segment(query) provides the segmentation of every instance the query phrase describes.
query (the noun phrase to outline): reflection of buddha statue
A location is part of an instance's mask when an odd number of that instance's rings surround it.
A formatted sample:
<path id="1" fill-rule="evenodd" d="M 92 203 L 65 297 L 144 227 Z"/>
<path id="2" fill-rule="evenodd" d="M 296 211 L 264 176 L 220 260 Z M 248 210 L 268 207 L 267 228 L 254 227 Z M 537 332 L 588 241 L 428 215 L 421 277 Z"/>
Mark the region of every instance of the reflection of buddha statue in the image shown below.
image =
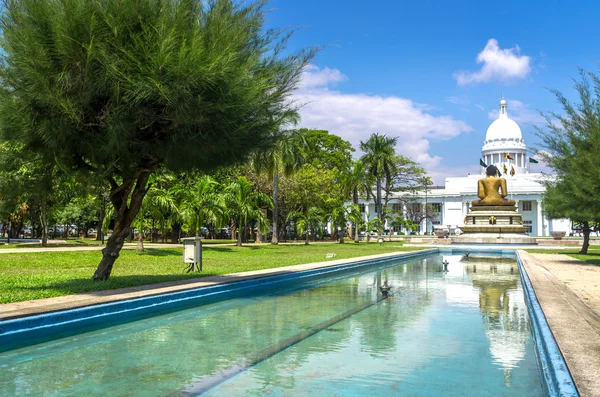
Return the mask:
<path id="1" fill-rule="evenodd" d="M 505 199 L 507 192 L 507 187 L 506 180 L 503 178 L 497 177 L 497 168 L 493 165 L 489 165 L 486 170 L 486 178 L 483 178 L 478 181 L 478 196 L 481 200 L 474 200 L 471 205 L 480 206 L 484 205 L 489 206 L 514 206 L 516 201 Z M 500 193 L 497 192 L 500 188 Z"/>

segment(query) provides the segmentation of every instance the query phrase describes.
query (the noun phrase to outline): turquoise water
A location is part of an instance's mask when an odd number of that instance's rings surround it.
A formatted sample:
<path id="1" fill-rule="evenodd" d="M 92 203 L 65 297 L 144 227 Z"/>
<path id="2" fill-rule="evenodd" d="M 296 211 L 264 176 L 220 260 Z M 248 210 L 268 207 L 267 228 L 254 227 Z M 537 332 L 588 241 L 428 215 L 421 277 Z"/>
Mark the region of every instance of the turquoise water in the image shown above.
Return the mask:
<path id="1" fill-rule="evenodd" d="M 206 396 L 352 396 L 375 395 L 430 396 L 543 396 L 526 307 L 516 262 L 500 258 L 492 262 L 472 258 L 468 263 L 460 261 L 460 256 L 436 256 L 353 276 L 327 284 L 316 283 L 310 288 L 240 298 L 164 315 L 7 352 L 0 354 L 0 396 L 155 396 L 186 395 L 207 382 L 224 379 L 206 392 Z M 307 332 L 345 312 L 369 305 L 375 303 L 279 352 L 281 341 Z M 377 303 L 378 286 L 386 280 L 393 288 L 393 296 Z M 272 355 L 243 371 L 229 377 L 265 351 Z M 443 259 L 450 261 L 447 272 L 442 271 Z"/>

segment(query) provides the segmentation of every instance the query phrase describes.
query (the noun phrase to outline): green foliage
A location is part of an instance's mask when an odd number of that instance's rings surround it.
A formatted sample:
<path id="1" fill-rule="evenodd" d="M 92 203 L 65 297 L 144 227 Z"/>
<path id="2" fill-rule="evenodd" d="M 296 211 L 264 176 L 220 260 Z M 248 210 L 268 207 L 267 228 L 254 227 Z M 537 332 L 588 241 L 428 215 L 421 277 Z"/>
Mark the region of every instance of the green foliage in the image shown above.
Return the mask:
<path id="1" fill-rule="evenodd" d="M 309 244 L 309 235 L 312 234 L 315 238 L 321 234 L 324 226 L 324 211 L 320 208 L 314 206 L 310 206 L 303 211 L 294 211 L 289 213 L 288 217 L 288 221 L 293 221 L 296 228 L 300 236 L 305 235 L 305 244 Z"/>
<path id="2" fill-rule="evenodd" d="M 556 173 L 556 178 L 545 181 L 546 189 L 544 200 L 544 210 L 549 218 L 567 218 L 583 224 L 584 240 L 581 253 L 586 254 L 589 244 L 590 223 L 600 221 L 600 162 L 600 78 L 593 74 L 580 70 L 581 81 L 576 82 L 575 87 L 579 95 L 579 103 L 574 104 L 557 91 L 552 91 L 562 106 L 564 114 L 551 113 L 546 116 L 547 124 L 545 129 L 538 129 L 538 134 L 542 139 L 543 151 L 538 152 L 542 158 Z M 593 82 L 593 88 L 590 84 L 590 78 Z"/>
<path id="3" fill-rule="evenodd" d="M 364 163 L 369 174 L 380 180 L 385 177 L 390 179 L 395 172 L 396 162 L 395 146 L 397 142 L 397 137 L 390 138 L 385 135 L 380 135 L 375 133 L 370 136 L 368 140 L 360 143 L 360 149 L 365 153 L 361 159 Z"/>
<path id="4" fill-rule="evenodd" d="M 256 220 L 265 228 L 269 223 L 262 209 L 266 207 L 272 208 L 273 203 L 270 197 L 263 193 L 256 191 L 248 179 L 240 175 L 237 179 L 224 188 L 224 194 L 223 199 L 227 215 L 235 221 L 235 226 L 238 230 L 238 235 L 237 244 L 242 245 L 242 235 L 249 222 Z"/>
<path id="5" fill-rule="evenodd" d="M 16 138 L 38 151 L 49 150 L 62 163 L 71 166 L 91 165 L 106 173 L 128 175 L 149 159 L 174 169 L 207 168 L 238 162 L 254 149 L 269 147 L 282 119 L 295 111 L 287 106 L 287 98 L 299 80 L 301 70 L 315 52 L 311 50 L 281 57 L 288 36 L 280 30 L 264 31 L 263 2 L 239 5 L 232 1 L 220 0 L 214 2 L 141 0 L 137 2 L 72 0 L 62 2 L 60 7 L 53 1 L 21 0 L 8 2 L 2 19 L 3 31 L 2 104 L 0 108 L 4 138 Z"/>
<path id="6" fill-rule="evenodd" d="M 206 170 L 242 162 L 254 151 L 268 148 L 273 144 L 281 126 L 298 115 L 289 98 L 316 49 L 302 50 L 296 53 L 284 52 L 291 34 L 283 29 L 265 29 L 264 1 L 241 3 L 230 0 L 203 1 L 199 0 L 168 1 L 158 0 L 116 1 L 62 0 L 6 0 L 0 19 L 2 27 L 0 61 L 0 137 L 23 144 L 28 150 L 54 160 L 65 170 L 92 170 L 110 183 L 110 199 L 114 207 L 115 227 L 94 278 L 106 280 L 144 200 L 150 175 L 162 166 L 170 170 Z"/>
<path id="7" fill-rule="evenodd" d="M 337 198 L 341 199 L 344 197 L 343 192 L 335 183 L 337 174 L 334 170 L 328 170 L 315 167 L 309 164 L 304 164 L 295 174 L 293 178 L 289 178 L 282 181 L 282 188 L 286 190 L 285 206 L 291 210 L 304 211 L 312 206 L 325 209 L 327 200 Z"/>
<path id="8" fill-rule="evenodd" d="M 380 135 L 375 133 L 370 136 L 368 140 L 360 143 L 360 148 L 364 153 L 361 159 L 366 167 L 367 171 L 376 181 L 376 195 L 371 194 L 375 199 L 375 203 L 376 213 L 379 219 L 384 220 L 384 213 L 382 197 L 382 187 L 384 180 L 390 181 L 396 173 L 396 161 L 395 146 L 397 142 L 397 137 L 390 138 L 385 135 Z"/>
<path id="9" fill-rule="evenodd" d="M 332 134 L 325 130 L 307 129 L 303 128 L 298 131 L 304 137 L 306 144 L 303 148 L 303 157 L 309 162 L 316 167 L 330 170 L 334 169 L 341 170 L 348 168 L 352 161 L 352 154 L 355 150 L 349 142 L 336 135 Z"/>

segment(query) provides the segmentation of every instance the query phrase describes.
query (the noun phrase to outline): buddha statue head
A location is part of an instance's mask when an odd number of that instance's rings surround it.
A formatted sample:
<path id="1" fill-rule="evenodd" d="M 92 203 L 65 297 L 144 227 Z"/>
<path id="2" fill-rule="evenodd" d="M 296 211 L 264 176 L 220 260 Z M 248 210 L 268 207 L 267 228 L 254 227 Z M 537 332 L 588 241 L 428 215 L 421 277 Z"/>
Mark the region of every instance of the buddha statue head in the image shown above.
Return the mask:
<path id="1" fill-rule="evenodd" d="M 497 167 L 493 165 L 489 165 L 486 169 L 486 176 L 488 177 L 492 177 L 497 176 L 498 172 L 498 171 Z"/>

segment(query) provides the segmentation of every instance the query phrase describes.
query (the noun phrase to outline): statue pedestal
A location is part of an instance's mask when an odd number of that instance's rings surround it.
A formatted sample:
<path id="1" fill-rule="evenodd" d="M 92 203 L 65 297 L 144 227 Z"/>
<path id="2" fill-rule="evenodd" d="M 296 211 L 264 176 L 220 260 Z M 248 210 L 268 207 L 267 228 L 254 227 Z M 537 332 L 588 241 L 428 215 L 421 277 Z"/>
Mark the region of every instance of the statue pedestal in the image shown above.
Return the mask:
<path id="1" fill-rule="evenodd" d="M 472 206 L 464 221 L 465 225 L 459 227 L 463 234 L 452 238 L 452 244 L 537 244 L 536 240 L 526 234 L 527 229 L 523 224 L 523 220 L 521 216 L 518 212 L 516 206 Z"/>

